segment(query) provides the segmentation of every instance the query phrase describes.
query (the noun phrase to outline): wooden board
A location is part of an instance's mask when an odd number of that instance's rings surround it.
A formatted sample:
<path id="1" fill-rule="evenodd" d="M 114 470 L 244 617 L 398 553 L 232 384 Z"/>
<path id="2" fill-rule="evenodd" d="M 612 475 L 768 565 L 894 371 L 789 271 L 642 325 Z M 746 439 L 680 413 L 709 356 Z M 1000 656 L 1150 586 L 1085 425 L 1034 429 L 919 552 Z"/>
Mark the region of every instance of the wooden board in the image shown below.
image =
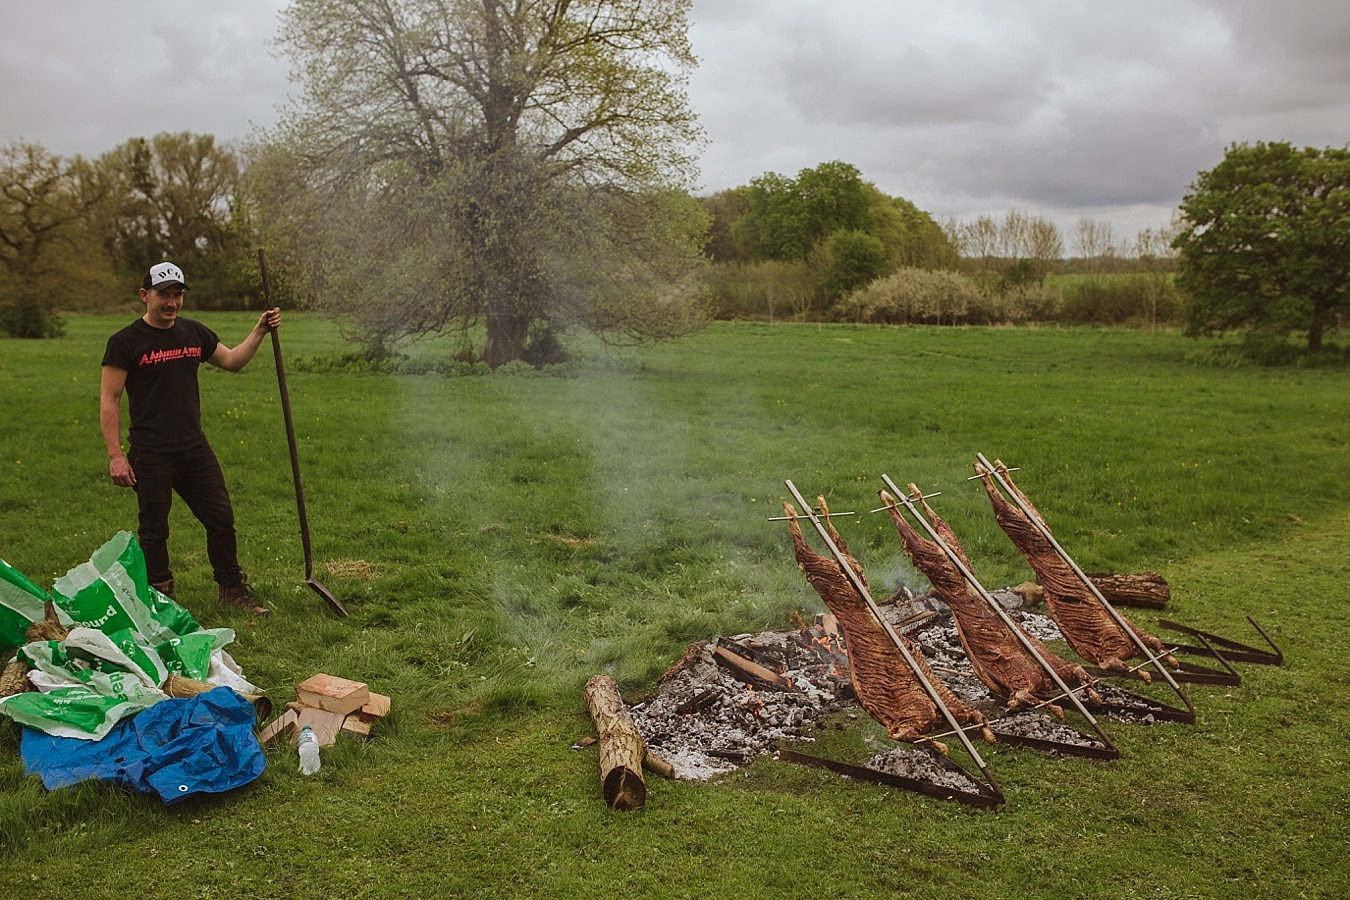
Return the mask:
<path id="1" fill-rule="evenodd" d="M 295 728 L 298 720 L 298 714 L 293 710 L 289 709 L 269 723 L 258 733 L 259 742 L 265 746 L 270 744 L 280 737 L 284 736 L 288 738 L 292 737 L 291 730 Z"/>
<path id="2" fill-rule="evenodd" d="M 312 728 L 319 740 L 319 747 L 325 747 L 334 744 L 338 733 L 342 728 L 345 718 L 343 714 L 320 709 L 304 707 L 299 712 L 295 728 L 293 741 L 298 738 L 300 732 L 307 724 Z"/>
<path id="3" fill-rule="evenodd" d="M 351 714 L 346 717 L 342 725 L 341 731 L 361 738 L 365 738 L 369 737 L 371 726 L 356 714 Z"/>
<path id="4" fill-rule="evenodd" d="M 370 691 L 368 700 L 359 710 L 361 720 L 368 723 L 383 717 L 388 714 L 391 707 L 391 697 Z"/>
<path id="5" fill-rule="evenodd" d="M 303 705 L 344 715 L 359 709 L 371 700 L 367 684 L 324 674 L 317 674 L 300 683 L 296 689 L 297 698 Z"/>

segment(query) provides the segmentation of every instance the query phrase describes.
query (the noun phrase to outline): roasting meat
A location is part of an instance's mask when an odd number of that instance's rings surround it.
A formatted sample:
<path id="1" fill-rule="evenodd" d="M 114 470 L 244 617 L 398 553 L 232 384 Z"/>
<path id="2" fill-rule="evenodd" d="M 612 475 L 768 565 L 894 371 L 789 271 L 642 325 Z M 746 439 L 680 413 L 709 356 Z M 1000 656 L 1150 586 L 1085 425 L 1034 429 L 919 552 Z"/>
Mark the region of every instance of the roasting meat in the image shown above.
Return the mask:
<path id="1" fill-rule="evenodd" d="M 850 677 L 860 704 L 885 728 L 892 739 L 918 743 L 942 721 L 941 714 L 918 678 L 837 561 L 815 553 L 806 543 L 791 504 L 785 503 L 795 556 L 808 581 L 840 623 L 850 664 Z M 961 726 L 979 724 L 985 740 L 994 740 L 983 715 L 955 696 L 928 666 L 917 646 L 902 635 L 898 635 L 926 679 Z M 866 583 L 860 567 L 826 518 L 827 531 L 865 587 Z M 933 745 L 945 753 L 947 748 L 934 740 Z M 822 513 L 827 511 L 821 498 Z"/>
<path id="2" fill-rule="evenodd" d="M 1007 700 L 1009 708 L 1036 706 L 1039 698 L 1050 698 L 1060 693 L 1054 681 L 1022 643 L 1012 629 L 1017 629 L 1067 686 L 1091 685 L 1092 679 L 1081 666 L 1066 662 L 1014 623 L 1006 623 L 970 585 L 937 543 L 922 536 L 909 523 L 899 509 L 898 501 L 884 490 L 880 495 L 914 565 L 928 577 L 938 595 L 951 610 L 959 638 L 978 677 L 995 695 Z M 951 528 L 928 504 L 917 487 L 911 483 L 909 488 L 933 528 L 966 568 L 970 569 L 969 560 Z M 1062 716 L 1062 709 L 1051 704 L 1050 710 Z M 1099 700 L 1089 687 L 1089 699 Z"/>
<path id="3" fill-rule="evenodd" d="M 977 463 L 976 470 L 992 504 L 999 525 L 1027 559 L 1044 591 L 1047 608 L 1067 641 L 1078 655 L 1108 671 L 1128 673 L 1129 669 L 1125 661 L 1141 654 L 1135 643 L 1022 510 L 1004 497 L 988 470 Z M 1154 636 L 1138 628 L 1121 616 L 1143 644 L 1156 654 L 1165 652 L 1165 645 Z M 1036 510 L 1012 481 L 1000 463 L 996 464 L 1003 479 L 1031 510 Z M 1135 673 L 1145 681 L 1151 680 L 1147 672 L 1140 670 Z M 1176 660 L 1170 654 L 1163 657 L 1169 665 L 1176 666 Z"/>

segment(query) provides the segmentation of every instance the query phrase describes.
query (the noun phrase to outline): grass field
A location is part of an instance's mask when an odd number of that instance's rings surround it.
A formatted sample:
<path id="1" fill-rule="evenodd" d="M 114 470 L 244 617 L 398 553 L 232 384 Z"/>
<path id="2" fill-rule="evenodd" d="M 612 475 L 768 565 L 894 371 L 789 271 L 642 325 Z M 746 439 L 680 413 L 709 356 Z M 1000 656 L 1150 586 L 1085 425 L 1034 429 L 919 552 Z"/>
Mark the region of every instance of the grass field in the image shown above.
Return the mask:
<path id="1" fill-rule="evenodd" d="M 227 796 L 173 806 L 92 784 L 46 794 L 17 760 L 18 727 L 0 721 L 0 896 L 889 896 L 1340 897 L 1350 894 L 1347 842 L 1350 531 L 1350 371 L 1202 367 L 1184 362 L 1196 343 L 1171 334 L 1063 329 L 893 329 L 719 324 L 684 342 L 590 357 L 565 375 L 405 376 L 307 372 L 302 359 L 346 350 L 333 324 L 296 315 L 282 327 L 319 575 L 353 613 L 337 621 L 304 585 L 287 453 L 268 347 L 242 374 L 202 373 L 204 417 L 235 497 L 243 562 L 275 615 L 257 622 L 216 603 L 199 528 L 175 508 L 173 547 L 180 599 L 206 624 L 237 628 L 232 654 L 278 700 L 316 670 L 357 678 L 394 697 L 394 713 L 367 743 L 334 746 L 313 779 L 297 774 L 293 750 L 275 749 L 259 782 Z M 1240 688 L 1193 688 L 1197 726 L 1107 726 L 1126 758 L 1103 765 L 995 747 L 986 754 L 1009 802 L 987 814 L 768 760 L 712 784 L 652 782 L 645 812 L 613 814 L 600 802 L 594 756 L 567 748 L 590 730 L 580 687 L 592 673 L 612 672 L 629 697 L 648 689 L 691 641 L 788 624 L 792 613 L 823 608 L 795 567 L 778 511 L 786 478 L 840 510 L 871 510 L 882 472 L 932 491 L 989 586 L 1030 577 L 968 474 L 977 450 L 1022 467 L 1017 479 L 1086 570 L 1160 570 L 1174 587 L 1168 617 L 1245 639 L 1251 613 L 1284 645 L 1286 667 L 1245 667 Z M 135 519 L 133 497 L 109 484 L 97 420 L 98 363 L 105 338 L 131 315 L 73 318 L 63 340 L 0 343 L 0 555 L 45 586 Z M 920 584 L 882 515 L 840 524 L 875 585 Z M 861 762 L 876 728 L 859 723 L 833 735 L 820 752 Z M 200 317 L 234 343 L 253 317 L 209 312 Z"/>

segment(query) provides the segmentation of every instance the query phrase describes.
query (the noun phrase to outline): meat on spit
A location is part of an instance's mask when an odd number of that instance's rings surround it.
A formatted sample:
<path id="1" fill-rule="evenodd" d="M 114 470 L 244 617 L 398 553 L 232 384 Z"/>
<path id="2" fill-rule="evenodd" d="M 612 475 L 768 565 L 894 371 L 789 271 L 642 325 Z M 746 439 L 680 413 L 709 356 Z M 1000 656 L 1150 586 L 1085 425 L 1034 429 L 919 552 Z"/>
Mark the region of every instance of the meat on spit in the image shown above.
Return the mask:
<path id="1" fill-rule="evenodd" d="M 1026 558 L 1043 589 L 1048 611 L 1069 644 L 1079 656 L 1108 671 L 1131 673 L 1125 661 L 1139 655 L 1139 648 L 1022 509 L 1003 496 L 990 472 L 978 462 L 975 469 L 989 497 L 998 524 Z M 1127 623 L 1143 644 L 1174 668 L 1178 663 L 1158 638 L 1140 629 L 1122 615 L 1121 620 Z M 1035 513 L 1035 508 L 1015 484 L 1001 463 L 995 463 L 1004 482 Z M 1134 673 L 1147 682 L 1152 680 L 1149 673 L 1140 669 Z"/>
<path id="2" fill-rule="evenodd" d="M 1006 700 L 1010 709 L 1036 706 L 1040 700 L 1060 693 L 1055 682 L 1012 630 L 1016 629 L 1063 682 L 1070 687 L 1089 686 L 1086 692 L 1088 702 L 1099 703 L 1101 698 L 1090 687 L 1094 679 L 1079 664 L 1068 663 L 1015 623 L 1005 622 L 973 588 L 939 545 L 920 534 L 904 517 L 895 498 L 884 490 L 879 493 L 901 537 L 907 553 L 917 568 L 927 576 L 938 595 L 951 610 L 959 639 L 978 677 L 997 696 Z M 949 524 L 933 510 L 913 483 L 907 485 L 929 523 L 969 572 L 970 562 Z M 1063 709 L 1052 704 L 1048 708 L 1062 719 Z"/>
<path id="3" fill-rule="evenodd" d="M 819 555 L 807 545 L 797 520 L 798 512 L 787 502 L 782 505 L 789 524 L 796 559 L 806 578 L 838 620 L 843 634 L 853 688 L 862 707 L 886 728 L 891 739 L 914 743 L 928 742 L 945 755 L 947 747 L 938 741 L 928 741 L 924 736 L 932 732 L 940 720 L 940 711 L 866 602 L 836 560 Z M 916 665 L 960 725 L 979 725 L 983 737 L 990 742 L 997 740 L 987 726 L 985 716 L 952 693 L 931 670 L 918 647 L 905 636 L 897 633 Z M 829 521 L 824 497 L 818 501 L 828 534 L 864 587 L 868 587 L 863 571 Z"/>

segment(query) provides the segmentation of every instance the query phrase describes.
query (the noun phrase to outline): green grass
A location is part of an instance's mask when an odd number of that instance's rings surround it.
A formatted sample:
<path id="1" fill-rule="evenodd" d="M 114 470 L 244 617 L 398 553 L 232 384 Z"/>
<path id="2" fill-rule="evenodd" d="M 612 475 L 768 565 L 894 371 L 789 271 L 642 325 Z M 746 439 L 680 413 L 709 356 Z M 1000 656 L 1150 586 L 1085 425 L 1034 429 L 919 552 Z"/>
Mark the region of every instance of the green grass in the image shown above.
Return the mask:
<path id="1" fill-rule="evenodd" d="M 350 620 L 333 620 L 303 582 L 286 447 L 268 347 L 243 374 L 203 373 L 204 417 L 235 497 L 243 561 L 275 616 L 256 623 L 216 603 L 198 526 L 176 508 L 172 546 L 181 598 L 205 624 L 238 628 L 233 654 L 251 678 L 284 701 L 294 683 L 319 670 L 361 679 L 395 698 L 395 712 L 369 743 L 335 746 L 314 779 L 296 774 L 293 751 L 275 750 L 260 782 L 231 795 L 172 807 L 93 784 L 46 794 L 17 761 L 17 727 L 0 723 L 0 896 L 488 896 L 1344 896 L 1350 889 L 1346 860 L 1347 716 L 1350 507 L 1350 371 L 1208 368 L 1184 362 L 1196 344 L 1171 334 L 1063 329 L 903 329 L 719 324 L 691 339 L 574 366 L 567 376 L 438 377 L 292 372 L 290 381 L 320 579 L 349 605 Z M 996 747 L 987 756 L 1009 799 L 998 814 L 981 813 L 768 760 L 711 785 L 652 782 L 644 813 L 612 814 L 600 802 L 593 755 L 566 749 L 589 729 L 579 690 L 589 674 L 611 671 L 631 697 L 648 688 L 691 640 L 788 624 L 792 611 L 822 608 L 796 569 L 778 513 L 786 478 L 840 510 L 873 509 L 881 472 L 931 490 L 990 586 L 1030 577 L 968 475 L 977 450 L 1023 467 L 1017 478 L 1085 569 L 1161 570 L 1175 589 L 1168 617 L 1244 639 L 1251 613 L 1283 644 L 1290 662 L 1280 669 L 1246 666 L 1240 688 L 1193 688 L 1197 726 L 1107 726 L 1127 757 L 1105 766 Z M 109 484 L 97 422 L 97 369 L 104 339 L 124 317 L 71 318 L 67 338 L 42 342 L 0 341 L 0 556 L 46 585 L 135 518 L 133 497 Z M 840 525 L 875 584 L 918 583 L 883 516 Z M 347 350 L 331 323 L 293 314 L 282 332 L 289 360 Z M 856 724 L 825 749 L 860 762 L 876 729 Z M 228 343 L 239 339 L 252 316 L 203 313 Z M 369 562 L 375 577 L 328 575 L 325 563 Z M 412 349 L 422 357 L 450 351 L 433 342 Z"/>

